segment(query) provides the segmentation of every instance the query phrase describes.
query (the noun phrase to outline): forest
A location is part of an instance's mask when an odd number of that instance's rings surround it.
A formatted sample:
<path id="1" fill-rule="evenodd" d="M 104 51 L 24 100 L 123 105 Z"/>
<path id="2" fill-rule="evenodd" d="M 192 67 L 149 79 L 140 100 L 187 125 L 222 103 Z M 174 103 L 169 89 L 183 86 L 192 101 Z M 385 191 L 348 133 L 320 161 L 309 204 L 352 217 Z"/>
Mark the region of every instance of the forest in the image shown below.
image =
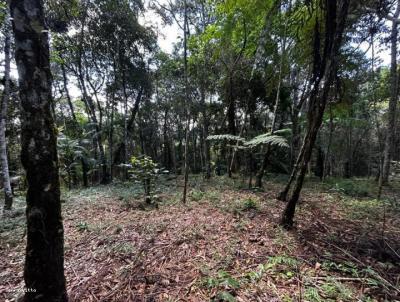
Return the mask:
<path id="1" fill-rule="evenodd" d="M 400 301 L 400 78 L 399 57 L 400 0 L 0 0 L 0 191 L 0 302 L 132 301 L 210 301 L 245 302 Z"/>

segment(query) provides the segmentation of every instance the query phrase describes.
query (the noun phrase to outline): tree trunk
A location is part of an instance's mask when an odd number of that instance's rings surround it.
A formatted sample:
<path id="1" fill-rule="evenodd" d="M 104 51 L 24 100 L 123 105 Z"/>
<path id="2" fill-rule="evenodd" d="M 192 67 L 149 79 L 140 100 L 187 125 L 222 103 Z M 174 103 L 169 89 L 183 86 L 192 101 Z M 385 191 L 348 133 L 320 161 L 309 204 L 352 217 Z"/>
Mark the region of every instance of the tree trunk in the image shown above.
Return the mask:
<path id="1" fill-rule="evenodd" d="M 274 114 L 272 123 L 271 128 L 271 134 L 275 134 L 274 133 L 276 127 L 277 113 L 279 107 L 280 99 L 280 91 L 282 83 L 282 78 L 284 58 L 286 50 L 286 36 L 287 22 L 286 20 L 285 25 L 284 35 L 282 43 L 282 50 L 280 60 L 278 78 L 278 83 L 274 107 Z M 271 151 L 271 147 L 269 144 L 263 158 L 263 161 L 259 170 L 256 177 L 256 186 L 260 188 L 262 187 L 262 180 L 263 176 L 268 164 L 269 156 Z"/>
<path id="2" fill-rule="evenodd" d="M 323 179 L 324 171 L 324 154 L 321 146 L 319 146 L 315 149 L 317 149 L 317 155 L 316 166 L 315 170 L 314 175 L 320 178 L 321 181 Z"/>
<path id="3" fill-rule="evenodd" d="M 333 117 L 332 106 L 330 106 L 329 111 L 330 116 L 329 123 L 329 133 L 327 147 L 325 155 L 324 163 L 322 180 L 325 180 L 328 174 L 329 165 L 330 151 L 332 143 L 334 128 Z"/>
<path id="4" fill-rule="evenodd" d="M 393 17 L 392 23 L 391 36 L 391 68 L 390 73 L 391 81 L 389 106 L 387 131 L 384 150 L 383 157 L 383 171 L 380 178 L 380 186 L 388 184 L 389 178 L 390 168 L 390 164 L 392 156 L 395 135 L 396 121 L 396 114 L 398 98 L 398 85 L 397 62 L 397 52 L 398 30 L 399 19 L 400 9 L 400 1 L 398 1 L 396 11 Z"/>
<path id="5" fill-rule="evenodd" d="M 115 109 L 114 100 L 114 95 L 112 95 L 111 98 L 110 102 L 111 106 L 111 111 L 109 123 L 109 153 L 110 173 L 110 177 L 111 181 L 113 180 L 114 172 L 113 154 L 114 144 L 114 138 L 113 140 L 114 132 L 114 113 Z"/>
<path id="6" fill-rule="evenodd" d="M 190 123 L 189 110 L 189 104 L 188 77 L 188 73 L 187 50 L 187 37 L 188 31 L 187 8 L 187 0 L 184 0 L 184 27 L 183 25 L 184 32 L 184 67 L 185 89 L 185 113 L 186 117 L 185 136 L 184 159 L 184 184 L 182 202 L 186 204 L 186 200 L 189 174 L 188 163 L 188 151 Z"/>
<path id="7" fill-rule="evenodd" d="M 84 187 L 88 187 L 88 169 L 89 171 L 88 165 L 85 159 L 83 157 L 81 160 L 82 173 L 82 177 L 83 185 Z"/>
<path id="8" fill-rule="evenodd" d="M 143 93 L 143 89 L 142 87 L 139 91 L 134 104 L 133 108 L 132 108 L 129 120 L 127 123 L 127 132 L 128 134 L 133 132 L 134 128 L 134 124 L 136 116 L 139 110 L 139 106 L 142 98 Z M 122 142 L 116 147 L 116 151 L 114 152 L 113 161 L 114 164 L 118 164 L 122 159 L 121 160 L 121 155 L 125 147 L 124 140 L 123 142 Z"/>
<path id="9" fill-rule="evenodd" d="M 26 289 L 24 301 L 68 301 L 64 273 L 64 251 L 63 226 L 61 212 L 60 191 L 55 126 L 51 110 L 52 97 L 51 93 L 52 81 L 50 70 L 48 34 L 45 24 L 42 0 L 11 0 L 10 8 L 13 19 L 13 29 L 15 38 L 16 60 L 19 76 L 19 83 L 22 115 L 21 120 L 21 137 L 22 143 L 21 160 L 25 170 L 28 187 L 26 200 L 27 234 L 27 240 L 24 276 Z"/>
<path id="10" fill-rule="evenodd" d="M 349 4 L 350 0 L 340 0 L 338 1 L 330 1 L 326 7 L 325 24 L 324 50 L 321 65 L 315 65 L 314 76 L 314 84 L 310 99 L 309 110 L 307 115 L 308 125 L 306 136 L 304 140 L 302 148 L 288 184 L 283 192 L 285 198 L 290 189 L 290 186 L 296 176 L 295 185 L 290 199 L 282 215 L 281 221 L 281 225 L 290 229 L 293 225 L 293 221 L 295 210 L 302 188 L 308 165 L 312 154 L 312 150 L 316 140 L 318 132 L 322 122 L 324 112 L 334 78 L 337 64 L 337 60 L 347 17 Z M 316 63 L 315 59 L 319 56 L 319 45 L 316 45 L 315 52 L 314 64 Z M 319 36 L 319 29 L 316 25 L 314 40 Z M 297 174 L 299 166 L 299 174 Z"/>
<path id="11" fill-rule="evenodd" d="M 312 150 L 315 143 L 319 128 L 322 122 L 323 113 L 319 112 L 314 121 L 312 121 L 308 129 L 307 134 L 304 140 L 303 147 L 303 154 L 300 166 L 299 174 L 296 179 L 295 186 L 291 197 L 286 207 L 282 216 L 281 224 L 285 227 L 290 228 L 293 226 L 293 219 L 297 202 L 300 196 L 301 191 L 309 162 L 312 154 Z"/>
<path id="12" fill-rule="evenodd" d="M 229 96 L 229 99 L 227 111 L 228 129 L 228 133 L 232 135 L 236 135 L 236 107 L 235 100 L 233 94 L 233 80 L 232 78 L 233 76 L 231 71 L 229 71 L 229 78 L 227 95 Z M 232 172 L 236 171 L 236 165 L 234 161 L 235 159 L 235 152 L 232 148 L 229 152 L 227 163 L 228 175 L 230 179 L 232 176 Z"/>
<path id="13" fill-rule="evenodd" d="M 74 130 L 78 132 L 79 138 L 79 145 L 82 145 L 82 141 L 81 138 L 82 134 L 82 130 L 76 117 L 76 116 L 73 104 L 70 95 L 68 87 L 68 80 L 66 72 L 65 65 L 61 64 L 63 79 L 64 90 L 66 94 L 68 104 L 74 124 L 75 129 Z M 88 175 L 87 177 L 88 170 L 88 166 L 85 159 L 81 157 L 80 162 L 81 160 L 82 174 L 82 179 L 83 185 L 84 187 L 88 187 Z M 74 166 L 74 176 L 76 179 L 76 169 Z"/>
<path id="14" fill-rule="evenodd" d="M 75 112 L 72 101 L 70 95 L 68 87 L 68 80 L 66 72 L 65 65 L 63 64 L 61 64 L 61 66 L 63 78 L 64 92 L 65 90 L 67 100 L 71 113 L 71 115 L 75 123 L 79 126 L 75 113 Z"/>
<path id="15" fill-rule="evenodd" d="M 270 146 L 267 146 L 267 149 L 264 154 L 261 166 L 256 176 L 256 182 L 255 186 L 259 188 L 262 188 L 262 179 L 264 175 L 264 173 L 268 165 L 268 161 L 270 153 Z"/>
<path id="16" fill-rule="evenodd" d="M 172 160 L 170 144 L 168 133 L 168 107 L 166 107 L 165 110 L 164 114 L 163 133 L 163 161 L 164 167 L 165 167 L 169 170 L 171 170 L 172 166 Z"/>
<path id="17" fill-rule="evenodd" d="M 11 58 L 10 54 L 11 34 L 11 29 L 9 25 L 9 17 L 6 13 L 5 26 L 5 42 L 4 46 L 5 60 L 5 81 L 1 106 L 0 121 L 0 152 L 3 181 L 4 192 L 5 200 L 4 211 L 11 210 L 13 201 L 13 197 L 10 180 L 7 152 L 7 144 L 5 132 L 6 130 L 6 121 L 8 110 L 8 103 L 10 99 L 10 64 Z"/>
<path id="18" fill-rule="evenodd" d="M 78 70 L 76 73 L 78 79 L 78 83 L 82 92 L 83 96 L 83 100 L 90 119 L 95 126 L 95 138 L 96 144 L 99 150 L 100 160 L 102 171 L 102 177 L 100 182 L 103 184 L 106 184 L 110 182 L 110 176 L 108 172 L 107 166 L 107 162 L 104 149 L 102 142 L 102 133 L 101 124 L 102 118 L 101 107 L 99 107 L 100 113 L 100 124 L 98 121 L 96 114 L 96 109 L 93 101 L 91 97 L 89 96 L 86 88 L 85 77 L 82 64 L 83 51 L 82 51 L 84 36 L 84 21 L 82 21 L 81 27 L 82 25 L 80 36 L 81 43 L 79 47 L 78 66 Z"/>
<path id="19" fill-rule="evenodd" d="M 124 146 L 123 154 L 124 152 L 123 161 L 124 165 L 123 172 L 123 179 L 126 180 L 128 179 L 128 170 L 125 164 L 127 164 L 129 160 L 128 157 L 128 120 L 127 122 L 128 116 L 128 98 L 126 90 L 125 79 L 125 74 L 123 71 L 123 82 L 124 102 L 124 115 L 123 113 L 124 119 L 124 130 L 123 134 Z"/>

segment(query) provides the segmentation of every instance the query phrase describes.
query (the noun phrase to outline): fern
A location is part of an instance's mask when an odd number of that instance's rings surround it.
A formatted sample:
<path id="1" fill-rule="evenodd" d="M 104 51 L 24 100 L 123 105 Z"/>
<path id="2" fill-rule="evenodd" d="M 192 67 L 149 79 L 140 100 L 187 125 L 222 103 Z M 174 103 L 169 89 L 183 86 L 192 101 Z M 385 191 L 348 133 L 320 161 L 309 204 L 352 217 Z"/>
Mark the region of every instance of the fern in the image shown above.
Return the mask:
<path id="1" fill-rule="evenodd" d="M 229 134 L 223 134 L 221 135 L 212 135 L 207 137 L 207 140 L 217 140 L 215 141 L 223 140 L 244 142 L 245 141 L 243 137 L 242 139 L 241 137 Z"/>
<path id="2" fill-rule="evenodd" d="M 242 137 L 229 134 L 215 135 L 208 136 L 206 140 L 221 141 L 228 141 L 236 143 L 234 144 L 228 144 L 228 146 L 237 149 L 248 149 L 256 147 L 263 144 L 268 144 L 274 146 L 283 147 L 288 148 L 289 146 L 286 139 L 278 134 L 284 135 L 291 129 L 282 129 L 277 131 L 273 134 L 269 133 L 262 134 L 251 139 L 251 140 L 247 141 Z"/>
<path id="3" fill-rule="evenodd" d="M 289 146 L 286 139 L 284 137 L 276 135 L 272 135 L 269 133 L 265 134 L 263 134 L 256 137 L 246 142 L 244 142 L 244 145 L 250 148 L 256 147 L 262 144 L 268 144 L 280 147 L 284 147 L 288 148 Z"/>
<path id="4" fill-rule="evenodd" d="M 283 135 L 281 136 L 290 135 L 292 133 L 292 129 L 288 128 L 283 128 L 285 129 L 281 129 L 274 131 L 274 135 Z"/>

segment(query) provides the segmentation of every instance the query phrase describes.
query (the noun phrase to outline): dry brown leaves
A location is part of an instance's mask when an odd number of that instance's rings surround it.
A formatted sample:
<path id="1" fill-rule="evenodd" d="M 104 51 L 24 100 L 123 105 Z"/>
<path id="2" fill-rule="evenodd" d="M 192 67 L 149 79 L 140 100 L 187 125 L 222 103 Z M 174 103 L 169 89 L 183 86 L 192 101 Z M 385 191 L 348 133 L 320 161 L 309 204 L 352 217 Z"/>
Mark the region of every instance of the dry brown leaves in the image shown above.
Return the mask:
<path id="1" fill-rule="evenodd" d="M 286 278 L 266 273 L 256 282 L 248 282 L 231 292 L 238 301 L 282 301 L 286 297 L 305 301 L 303 293 L 305 285 L 302 275 L 313 276 L 316 288 L 328 272 L 322 273 L 321 262 L 326 261 L 351 261 L 359 266 L 374 267 L 381 277 L 393 285 L 400 271 L 398 264 L 385 271 L 378 265 L 384 261 L 375 254 L 360 252 L 365 244 L 379 238 L 379 229 L 377 225 L 362 224 L 343 217 L 342 210 L 337 203 L 327 200 L 325 193 L 306 192 L 297 217 L 297 229 L 288 233 L 276 226 L 284 204 L 274 199 L 276 192 L 275 186 L 270 185 L 267 193 L 255 193 L 224 188 L 218 192 L 219 200 L 211 201 L 204 199 L 184 205 L 177 204 L 161 205 L 159 209 L 143 210 L 136 209 L 126 210 L 116 196 L 111 198 L 100 195 L 86 200 L 67 204 L 64 214 L 65 232 L 65 265 L 70 301 L 209 301 L 218 294 L 219 289 L 206 286 L 204 281 L 222 271 L 228 272 L 233 277 L 240 280 L 276 255 L 287 255 L 301 261 L 293 278 Z M 22 276 L 24 245 L 24 237 L 14 246 L 1 246 L 0 251 L 1 260 L 0 267 L 0 301 L 13 301 L 13 290 L 23 287 Z M 260 207 L 257 211 L 229 211 L 238 200 L 244 200 L 249 198 L 259 201 Z M 351 286 L 362 295 L 365 290 L 357 278 L 350 278 L 337 271 L 331 276 Z M 386 232 L 385 239 L 393 249 L 398 249 L 398 233 Z M 398 229 L 397 220 L 386 226 L 387 230 Z M 385 295 L 376 291 L 369 294 L 379 299 Z M 393 297 L 397 295 L 393 289 Z"/>

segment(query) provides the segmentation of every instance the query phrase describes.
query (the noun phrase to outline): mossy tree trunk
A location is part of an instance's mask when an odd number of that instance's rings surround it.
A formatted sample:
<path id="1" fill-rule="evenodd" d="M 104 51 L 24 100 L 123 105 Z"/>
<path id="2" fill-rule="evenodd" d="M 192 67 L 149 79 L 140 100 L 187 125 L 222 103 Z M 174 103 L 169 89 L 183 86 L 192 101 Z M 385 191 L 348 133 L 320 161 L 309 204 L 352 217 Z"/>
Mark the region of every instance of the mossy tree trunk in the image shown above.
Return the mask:
<path id="1" fill-rule="evenodd" d="M 66 284 L 64 274 L 63 226 L 61 213 L 60 192 L 55 125 L 51 111 L 52 97 L 51 93 L 52 81 L 50 69 L 48 33 L 44 19 L 43 2 L 39 0 L 11 0 L 10 5 L 15 40 L 16 60 L 19 76 L 19 83 L 22 117 L 21 115 L 22 129 L 21 139 L 22 143 L 21 159 L 25 170 L 28 187 L 26 200 L 27 238 L 26 255 L 24 273 L 25 285 L 28 290 L 25 294 L 24 301 L 41 301 L 46 302 L 67 301 Z"/>

